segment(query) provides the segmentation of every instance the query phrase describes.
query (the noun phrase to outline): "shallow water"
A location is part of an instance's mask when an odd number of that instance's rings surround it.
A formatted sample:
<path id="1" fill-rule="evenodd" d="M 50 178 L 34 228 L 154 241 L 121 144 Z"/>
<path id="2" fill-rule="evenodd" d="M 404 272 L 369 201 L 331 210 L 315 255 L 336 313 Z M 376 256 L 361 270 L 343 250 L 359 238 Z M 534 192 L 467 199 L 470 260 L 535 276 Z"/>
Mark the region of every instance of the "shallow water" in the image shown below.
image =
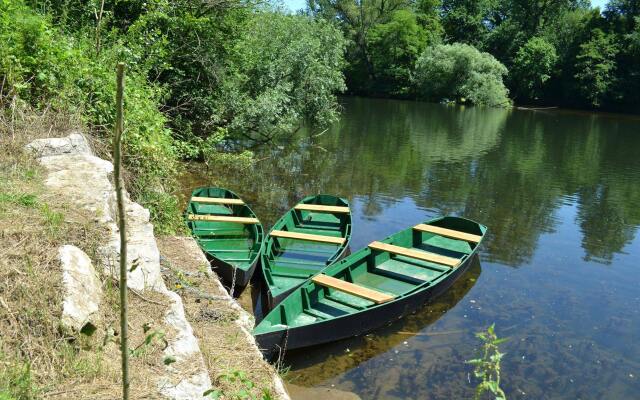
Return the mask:
<path id="1" fill-rule="evenodd" d="M 433 399 L 472 398 L 475 383 L 471 367 L 464 362 L 475 357 L 479 343 L 473 335 L 495 322 L 498 335 L 510 338 L 502 347 L 507 353 L 503 362 L 503 386 L 510 399 L 640 399 L 640 234 L 640 118 L 566 111 L 527 111 L 453 107 L 423 103 L 343 97 L 344 112 L 341 120 L 325 132 L 306 131 L 284 144 L 260 148 L 256 157 L 260 160 L 252 174 L 206 170 L 202 164 L 192 164 L 184 181 L 186 195 L 196 185 L 223 185 L 235 191 L 248 202 L 267 227 L 306 194 L 335 193 L 349 199 L 353 214 L 353 251 L 416 223 L 443 214 L 463 215 L 487 225 L 490 230 L 475 264 L 448 293 L 406 318 L 369 335 L 287 354 L 285 362 L 291 369 L 286 378 L 299 385 L 332 387 L 356 393 L 365 399 Z"/>

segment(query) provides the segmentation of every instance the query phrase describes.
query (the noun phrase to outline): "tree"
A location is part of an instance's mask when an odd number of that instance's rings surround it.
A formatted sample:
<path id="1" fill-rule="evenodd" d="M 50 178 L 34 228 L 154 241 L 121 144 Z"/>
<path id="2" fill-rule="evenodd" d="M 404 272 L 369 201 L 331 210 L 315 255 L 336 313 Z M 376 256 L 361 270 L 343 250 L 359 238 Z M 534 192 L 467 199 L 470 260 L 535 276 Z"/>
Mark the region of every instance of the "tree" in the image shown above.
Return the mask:
<path id="1" fill-rule="evenodd" d="M 601 29 L 597 28 L 592 31 L 591 39 L 587 42 L 580 45 L 580 51 L 576 58 L 576 71 L 575 77 L 578 90 L 589 105 L 596 107 L 600 107 L 602 103 L 616 79 L 615 74 L 616 66 L 616 62 L 615 58 L 619 50 L 618 45 L 614 36 L 610 34 L 605 34 Z"/>
<path id="2" fill-rule="evenodd" d="M 345 71 L 348 86 L 351 91 L 369 93 L 375 90 L 375 83 L 378 79 L 377 72 L 375 68 L 369 38 L 371 30 L 377 25 L 389 22 L 396 11 L 411 9 L 411 0 L 308 0 L 308 10 L 313 16 L 327 20 L 340 26 L 347 41 L 347 67 Z"/>
<path id="3" fill-rule="evenodd" d="M 400 10 L 394 12 L 389 22 L 376 25 L 372 28 L 368 37 L 368 44 L 371 54 L 371 59 L 377 78 L 376 84 L 377 90 L 387 93 L 398 95 L 406 95 L 410 89 L 411 72 L 418 57 L 424 49 L 427 42 L 427 36 L 425 30 L 419 25 L 415 14 L 407 10 Z"/>
<path id="4" fill-rule="evenodd" d="M 491 11 L 495 6 L 496 0 L 442 0 L 442 24 L 444 28 L 447 42 L 460 42 L 470 44 L 480 48 L 484 46 L 486 38 L 492 25 L 490 22 L 489 24 Z"/>
<path id="5" fill-rule="evenodd" d="M 244 29 L 242 35 L 232 50 L 221 86 L 216 97 L 217 114 L 234 137 L 249 137 L 260 141 L 268 140 L 277 135 L 290 133 L 298 128 L 303 119 L 322 125 L 337 119 L 338 105 L 335 94 L 345 90 L 343 71 L 345 42 L 341 33 L 333 24 L 323 20 L 314 20 L 310 17 L 301 15 L 287 15 L 277 12 L 262 12 L 254 15 Z"/>
<path id="6" fill-rule="evenodd" d="M 512 82 L 512 87 L 516 88 L 516 93 L 524 99 L 532 100 L 536 100 L 540 98 L 545 84 L 550 78 L 558 57 L 554 46 L 544 39 L 539 37 L 533 37 L 524 45 L 519 49 L 514 60 L 510 75 L 510 79 Z"/>
<path id="7" fill-rule="evenodd" d="M 427 48 L 417 61 L 415 73 L 415 83 L 418 97 L 434 101 L 451 101 L 468 102 L 479 105 L 500 106 L 505 106 L 509 104 L 508 91 L 504 85 L 503 78 L 508 72 L 506 67 L 489 54 L 481 52 L 469 45 L 456 43 L 451 45 L 438 45 Z"/>

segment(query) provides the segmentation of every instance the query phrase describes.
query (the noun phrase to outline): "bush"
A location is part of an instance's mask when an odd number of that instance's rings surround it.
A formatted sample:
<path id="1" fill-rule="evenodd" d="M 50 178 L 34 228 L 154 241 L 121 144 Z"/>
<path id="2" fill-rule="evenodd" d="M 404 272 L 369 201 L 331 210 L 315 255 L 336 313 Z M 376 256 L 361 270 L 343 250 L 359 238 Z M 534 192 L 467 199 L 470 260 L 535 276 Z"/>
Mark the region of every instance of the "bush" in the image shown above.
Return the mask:
<path id="1" fill-rule="evenodd" d="M 414 81 L 418 97 L 434 101 L 457 101 L 463 103 L 467 102 L 478 105 L 501 106 L 508 106 L 510 103 L 507 90 L 503 82 L 503 78 L 507 73 L 507 68 L 488 53 L 481 52 L 472 46 L 464 44 L 455 43 L 450 45 L 439 45 L 427 48 L 417 61 Z"/>
<path id="2" fill-rule="evenodd" d="M 517 52 L 511 72 L 510 79 L 513 83 L 512 87 L 516 88 L 518 94 L 525 99 L 535 100 L 541 96 L 544 85 L 550 78 L 558 58 L 555 47 L 544 38 L 534 37 L 526 42 Z"/>
<path id="3" fill-rule="evenodd" d="M 259 12 L 252 16 L 233 50 L 227 81 L 223 83 L 220 101 L 225 115 L 229 116 L 229 132 L 236 137 L 249 135 L 260 140 L 292 132 L 303 118 L 318 124 L 325 124 L 337 119 L 338 105 L 334 93 L 345 90 L 344 79 L 341 71 L 345 43 L 339 30 L 324 20 L 315 21 L 309 17 L 298 15 L 287 15 L 277 12 Z"/>
<path id="4" fill-rule="evenodd" d="M 19 0 L 5 0 L 0 2 L 0 82 L 4 82 L 0 100 L 7 97 L 16 98 L 37 108 L 49 108 L 54 112 L 69 112 L 81 114 L 83 121 L 91 127 L 94 134 L 109 140 L 115 117 L 115 65 L 121 60 L 132 60 L 131 51 L 113 38 L 105 38 L 109 46 L 103 46 L 102 52 L 97 56 L 93 40 L 80 31 L 73 37 L 53 27 L 47 18 L 36 13 Z M 158 109 L 164 91 L 147 80 L 148 71 L 130 62 L 127 71 L 125 94 L 125 115 L 124 158 L 129 176 L 128 187 L 134 198 L 149 208 L 160 231 L 171 231 L 169 220 L 180 220 L 179 213 L 169 208 L 158 209 L 158 205 L 168 205 L 169 199 L 158 203 L 157 199 L 173 189 L 177 165 L 177 160 L 170 131 L 166 125 L 167 119 Z M 145 199 L 155 199 L 147 203 Z"/>

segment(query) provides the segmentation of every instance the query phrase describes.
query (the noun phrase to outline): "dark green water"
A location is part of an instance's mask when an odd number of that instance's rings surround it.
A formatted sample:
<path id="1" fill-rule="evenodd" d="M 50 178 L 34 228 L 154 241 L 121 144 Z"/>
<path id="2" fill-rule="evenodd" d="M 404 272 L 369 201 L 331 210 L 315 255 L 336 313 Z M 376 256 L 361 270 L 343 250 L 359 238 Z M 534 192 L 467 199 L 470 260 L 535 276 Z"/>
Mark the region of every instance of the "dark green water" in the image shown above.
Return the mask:
<path id="1" fill-rule="evenodd" d="M 351 202 L 354 223 L 352 249 L 358 249 L 373 241 L 440 214 L 464 215 L 488 226 L 490 233 L 481 250 L 480 259 L 447 294 L 407 318 L 366 336 L 289 354 L 285 362 L 292 367 L 286 378 L 299 385 L 332 387 L 356 393 L 365 399 L 455 399 L 472 397 L 475 384 L 470 366 L 464 361 L 475 357 L 479 343 L 473 334 L 495 322 L 498 335 L 511 338 L 504 346 L 503 385 L 510 399 L 640 399 L 640 197 L 640 120 L 630 117 L 561 111 L 513 111 L 477 108 L 454 108 L 431 104 L 383 100 L 345 98 L 343 119 L 324 133 L 306 131 L 290 142 L 260 149 L 255 176 L 202 172 L 202 165 L 192 165 L 184 191 L 198 184 L 226 185 L 250 203 L 267 228 L 285 211 L 305 195 L 323 192 L 346 196 Z"/>

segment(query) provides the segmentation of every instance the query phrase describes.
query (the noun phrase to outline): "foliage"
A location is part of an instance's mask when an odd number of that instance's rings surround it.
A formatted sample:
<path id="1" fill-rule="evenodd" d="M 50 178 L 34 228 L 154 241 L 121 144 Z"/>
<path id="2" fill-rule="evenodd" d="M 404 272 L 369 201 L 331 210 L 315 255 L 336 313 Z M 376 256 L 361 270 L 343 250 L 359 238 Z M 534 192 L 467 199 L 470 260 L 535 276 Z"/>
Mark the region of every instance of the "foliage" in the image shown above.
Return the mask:
<path id="1" fill-rule="evenodd" d="M 460 42 L 470 44 L 481 48 L 489 32 L 488 24 L 486 22 L 492 9 L 496 5 L 496 0 L 482 0 L 478 1 L 468 0 L 442 0 L 442 7 L 443 13 L 442 22 L 447 40 L 451 42 Z"/>
<path id="2" fill-rule="evenodd" d="M 392 94 L 404 96 L 408 93 L 407 85 L 410 81 L 410 74 L 417 57 L 426 45 L 439 41 L 442 30 L 438 17 L 439 0 L 423 0 L 416 2 L 405 0 L 375 0 L 364 2 L 353 0 L 338 1 L 328 0 L 308 0 L 308 12 L 317 18 L 326 20 L 339 25 L 347 41 L 347 66 L 345 70 L 347 85 L 352 92 L 370 94 Z"/>
<path id="3" fill-rule="evenodd" d="M 388 22 L 376 25 L 371 30 L 367 39 L 369 48 L 371 52 L 371 60 L 374 68 L 377 72 L 378 86 L 387 93 L 400 95 L 410 93 L 411 72 L 416 61 L 427 43 L 427 35 L 425 31 L 419 24 L 415 14 L 407 10 L 398 10 L 393 13 Z"/>
<path id="4" fill-rule="evenodd" d="M 516 101 L 640 112 L 640 65 L 637 36 L 640 14 L 640 6 L 637 0 L 611 0 L 603 13 L 585 0 L 474 0 L 374 0 L 363 2 L 352 0 L 308 0 L 308 13 L 336 23 L 341 27 L 348 41 L 346 58 L 348 63 L 345 73 L 348 90 L 353 93 L 381 96 L 404 97 L 421 89 L 406 83 L 407 76 L 414 76 L 416 57 L 412 58 L 410 49 L 434 46 L 442 41 L 447 44 L 467 44 L 492 55 L 508 69 L 505 84 Z M 414 19 L 423 29 L 426 40 L 414 28 Z M 402 27 L 396 24 L 399 12 L 402 17 Z M 495 90 L 496 83 L 492 82 L 487 90 Z"/>
<path id="5" fill-rule="evenodd" d="M 517 93 L 525 99 L 537 99 L 541 96 L 545 84 L 550 78 L 558 58 L 555 48 L 553 45 L 543 38 L 537 37 L 533 37 L 524 45 L 517 52 L 511 72 L 510 77 L 513 81 L 512 87 L 516 88 Z"/>
<path id="6" fill-rule="evenodd" d="M 232 64 L 229 68 L 229 79 L 222 83 L 221 100 L 222 113 L 228 122 L 227 128 L 232 136 L 242 136 L 257 140 L 269 140 L 273 137 L 294 131 L 303 117 L 315 124 L 324 125 L 336 119 L 338 114 L 338 106 L 334 93 L 345 90 L 343 76 L 341 72 L 344 48 L 344 42 L 341 34 L 334 26 L 323 20 L 316 21 L 306 16 L 283 14 L 269 11 L 255 14 L 246 25 L 241 37 L 232 50 Z"/>
<path id="7" fill-rule="evenodd" d="M 498 338 L 495 332 L 495 324 L 492 324 L 485 332 L 478 332 L 475 336 L 482 340 L 483 344 L 480 353 L 481 357 L 467 361 L 468 364 L 474 365 L 474 376 L 482 380 L 476 387 L 475 399 L 481 399 L 484 393 L 490 392 L 496 400 L 506 400 L 506 395 L 500 385 L 501 361 L 505 353 L 500 352 L 499 345 L 509 339 L 506 338 Z"/>
<path id="8" fill-rule="evenodd" d="M 0 78 L 4 83 L 0 100 L 14 97 L 23 102 L 42 108 L 51 108 L 55 111 L 69 111 L 81 113 L 84 119 L 93 129 L 94 133 L 106 139 L 108 130 L 114 124 L 115 112 L 115 64 L 122 59 L 128 59 L 129 49 L 116 42 L 96 56 L 92 41 L 81 35 L 72 37 L 53 27 L 47 19 L 34 12 L 18 0 L 8 0 L 0 3 Z M 166 128 L 166 117 L 157 109 L 164 93 L 160 87 L 147 81 L 147 71 L 131 63 L 127 80 L 124 145 L 125 160 L 128 171 L 135 179 L 129 179 L 129 188 L 136 199 L 161 197 L 171 190 L 177 165 L 170 131 Z M 169 219 L 179 220 L 179 214 L 170 214 L 168 209 L 159 210 L 152 204 L 144 204 L 150 207 L 153 217 L 163 214 Z M 161 231 L 167 228 L 157 217 L 154 222 L 158 223 Z"/>
<path id="9" fill-rule="evenodd" d="M 450 45 L 439 45 L 427 48 L 417 61 L 415 75 L 415 80 L 418 96 L 427 99 L 435 101 L 457 101 L 463 103 L 468 102 L 479 105 L 500 106 L 505 106 L 509 105 L 508 92 L 503 82 L 503 76 L 507 74 L 507 69 L 499 62 L 489 54 L 480 52 L 472 46 L 464 44 L 454 44 Z"/>
<path id="10" fill-rule="evenodd" d="M 576 67 L 577 71 L 575 77 L 578 85 L 578 89 L 589 102 L 594 106 L 600 106 L 604 98 L 609 92 L 615 81 L 615 74 L 616 64 L 615 57 L 618 52 L 618 46 L 613 36 L 605 34 L 601 29 L 595 29 L 592 34 L 592 38 L 587 42 L 580 45 L 580 52 L 576 58 Z"/>
<path id="11" fill-rule="evenodd" d="M 151 75 L 156 76 L 168 90 L 166 109 L 178 138 L 193 145 L 197 143 L 196 137 L 205 139 L 223 130 L 232 137 L 262 141 L 293 132 L 301 119 L 307 119 L 314 123 L 323 124 L 333 121 L 337 115 L 337 103 L 335 93 L 344 90 L 344 80 L 341 70 L 343 60 L 344 42 L 339 31 L 325 21 L 316 21 L 302 15 L 286 15 L 276 10 L 262 9 L 255 12 L 239 4 L 227 11 L 222 7 L 202 12 L 199 1 L 169 2 L 158 0 L 128 30 L 131 45 L 140 47 L 140 60 L 150 65 Z M 143 37 L 145 46 L 137 45 Z"/>
<path id="12" fill-rule="evenodd" d="M 114 122 L 114 65 L 124 60 L 128 71 L 125 98 L 125 129 L 123 140 L 127 185 L 134 199 L 149 208 L 158 233 L 172 233 L 182 226 L 177 199 L 171 195 L 175 189 L 179 157 L 220 161 L 225 167 L 250 164 L 252 153 L 244 151 L 235 142 L 233 153 L 226 153 L 231 147 L 223 145 L 223 139 L 247 138 L 262 141 L 294 132 L 303 120 L 322 125 L 337 119 L 338 106 L 335 94 L 345 89 L 342 68 L 345 43 L 339 30 L 329 23 L 304 16 L 286 15 L 276 10 L 258 8 L 238 0 L 204 4 L 201 0 L 105 2 L 104 14 L 97 14 L 100 4 L 76 0 L 47 2 L 47 7 L 23 0 L 1 0 L 0 10 L 0 107 L 10 107 L 18 101 L 39 108 L 80 114 L 93 133 L 103 141 L 110 141 L 108 133 Z"/>
<path id="13" fill-rule="evenodd" d="M 236 388 L 236 390 L 225 390 L 217 388 L 205 391 L 203 395 L 204 396 L 213 400 L 223 399 L 238 400 L 244 400 L 248 399 L 253 400 L 270 400 L 273 398 L 270 392 L 265 388 L 259 397 L 252 392 L 256 385 L 252 380 L 248 378 L 245 372 L 237 370 L 233 370 L 218 377 L 218 381 L 224 384 Z"/>

